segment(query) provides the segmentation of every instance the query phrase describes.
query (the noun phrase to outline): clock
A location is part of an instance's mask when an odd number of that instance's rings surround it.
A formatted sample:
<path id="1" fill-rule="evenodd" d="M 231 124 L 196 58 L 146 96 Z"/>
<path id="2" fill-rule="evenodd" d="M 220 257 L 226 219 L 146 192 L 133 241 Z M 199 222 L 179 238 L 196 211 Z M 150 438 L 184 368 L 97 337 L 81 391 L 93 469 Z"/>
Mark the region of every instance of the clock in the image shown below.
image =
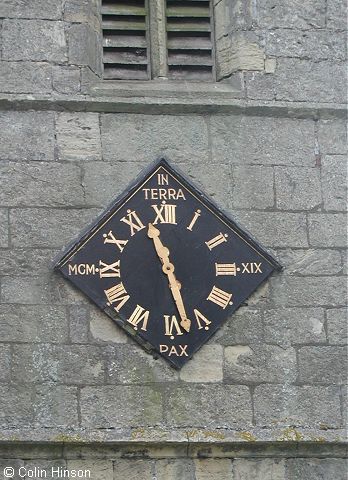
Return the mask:
<path id="1" fill-rule="evenodd" d="M 165 159 L 159 159 L 146 170 L 95 222 L 79 239 L 71 244 L 57 262 L 55 268 L 87 296 L 144 348 L 155 356 L 161 356 L 176 368 L 181 368 L 250 295 L 273 271 L 281 268 L 278 262 L 259 245 L 231 219 L 219 209 L 216 204 L 197 188 Z"/>

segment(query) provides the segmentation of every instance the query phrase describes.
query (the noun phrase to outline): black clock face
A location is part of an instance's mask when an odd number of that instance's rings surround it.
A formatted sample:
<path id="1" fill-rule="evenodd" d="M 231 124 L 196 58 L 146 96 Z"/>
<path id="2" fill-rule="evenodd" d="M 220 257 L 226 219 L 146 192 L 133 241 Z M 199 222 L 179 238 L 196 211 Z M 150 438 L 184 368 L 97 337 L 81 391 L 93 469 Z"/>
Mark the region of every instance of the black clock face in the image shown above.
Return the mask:
<path id="1" fill-rule="evenodd" d="M 112 205 L 80 239 L 71 246 L 57 264 L 56 268 L 91 299 L 145 348 L 154 354 L 162 356 L 177 368 L 182 367 L 222 324 L 273 271 L 279 268 L 279 264 L 226 216 L 201 192 L 164 160 L 159 160 Z"/>

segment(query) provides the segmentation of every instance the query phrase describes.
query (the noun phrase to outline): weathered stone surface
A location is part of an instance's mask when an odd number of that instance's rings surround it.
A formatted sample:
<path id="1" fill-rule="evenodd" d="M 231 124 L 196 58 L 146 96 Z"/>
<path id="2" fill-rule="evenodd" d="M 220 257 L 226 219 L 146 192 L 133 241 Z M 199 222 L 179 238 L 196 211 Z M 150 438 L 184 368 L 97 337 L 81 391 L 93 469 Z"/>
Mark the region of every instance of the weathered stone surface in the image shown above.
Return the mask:
<path id="1" fill-rule="evenodd" d="M 321 195 L 320 174 L 320 170 L 317 168 L 280 167 L 279 167 L 275 167 L 275 178 L 276 204 L 277 208 L 283 210 L 309 210 L 318 208 L 322 201 Z"/>
<path id="2" fill-rule="evenodd" d="M 84 204 L 84 194 L 80 179 L 81 175 L 80 168 L 74 165 L 57 164 L 52 162 L 47 163 L 39 162 L 24 163 L 22 162 L 0 162 L 0 203 L 5 206 L 50 206 L 54 207 L 61 206 L 79 206 Z"/>
<path id="3" fill-rule="evenodd" d="M 134 427 L 149 426 L 157 424 L 162 421 L 162 397 L 160 393 L 148 386 L 106 386 L 102 387 L 86 387 L 81 390 L 81 407 L 82 425 L 87 428 Z"/>
<path id="4" fill-rule="evenodd" d="M 319 28 L 325 27 L 325 21 L 326 5 L 323 0 L 318 1 L 314 0 L 303 2 L 299 0 L 291 0 L 285 3 L 274 0 L 261 0 L 259 1 L 255 15 L 259 26 L 268 29 L 273 27 L 278 28 L 294 28 L 298 29 Z"/>
<path id="5" fill-rule="evenodd" d="M 213 160 L 220 163 L 244 164 L 287 165 L 314 166 L 314 150 L 313 146 L 314 136 L 314 123 L 310 120 L 301 120 L 295 119 L 241 116 L 212 116 L 211 121 L 211 128 L 213 155 Z"/>
<path id="6" fill-rule="evenodd" d="M 223 326 L 213 337 L 212 341 L 224 345 L 243 345 L 253 343 L 261 343 L 263 340 L 263 330 L 261 313 L 259 308 L 245 307 L 240 307 L 226 322 Z"/>
<path id="7" fill-rule="evenodd" d="M 323 479 L 327 480 L 331 479 L 338 480 L 345 480 L 348 467 L 347 459 L 343 458 L 288 458 L 286 461 L 286 466 L 285 468 L 287 480 L 316 480 Z"/>
<path id="8" fill-rule="evenodd" d="M 316 249 L 299 249 L 293 250 L 288 249 L 284 250 L 277 250 L 277 259 L 284 268 L 284 275 L 332 275 L 339 274 L 342 269 L 342 265 L 341 252 L 336 250 L 322 249 L 324 250 Z"/>
<path id="9" fill-rule="evenodd" d="M 346 287 L 344 277 L 300 277 L 284 276 L 282 277 L 274 277 L 270 279 L 272 291 L 272 299 L 277 306 L 312 306 L 316 307 L 321 306 L 336 306 L 343 305 L 346 297 Z"/>
<path id="10" fill-rule="evenodd" d="M 283 347 L 291 345 L 296 345 L 312 343 L 326 343 L 326 337 L 324 323 L 324 310 L 321 308 L 280 308 L 263 312 L 265 341 L 268 343 L 274 343 Z"/>
<path id="11" fill-rule="evenodd" d="M 338 2 L 335 0 L 327 0 L 327 27 L 334 29 L 347 30 L 346 16 L 347 10 L 347 0 L 342 0 Z"/>
<path id="12" fill-rule="evenodd" d="M 217 43 L 216 53 L 217 55 L 217 70 L 218 78 L 223 78 L 234 72 L 241 71 L 264 71 L 264 62 L 265 54 L 259 38 L 254 32 L 248 31 L 238 31 L 229 36 L 223 36 Z"/>
<path id="13" fill-rule="evenodd" d="M 264 166 L 232 166 L 232 208 L 251 208 L 262 209 L 274 206 L 274 193 L 273 168 Z"/>
<path id="14" fill-rule="evenodd" d="M 186 427 L 207 427 L 211 428 L 228 427 L 232 428 L 241 426 L 248 427 L 251 423 L 252 416 L 251 409 L 250 392 L 246 386 L 221 385 L 200 385 L 196 386 L 178 386 L 168 389 L 166 395 L 168 403 L 168 407 L 166 411 L 166 422 L 169 426 Z M 219 411 L 219 415 L 215 414 Z"/>
<path id="15" fill-rule="evenodd" d="M 221 382 L 223 377 L 223 349 L 221 345 L 216 345 L 204 345 L 194 356 L 194 360 L 187 363 L 180 371 L 180 379 L 186 382 L 202 383 L 217 382 Z"/>
<path id="16" fill-rule="evenodd" d="M 280 425 L 295 427 L 300 426 L 319 426 L 322 424 L 335 428 L 341 426 L 341 418 L 339 394 L 339 387 L 333 386 L 328 387 L 310 386 L 261 385 L 256 387 L 254 394 L 254 404 L 256 424 L 259 426 Z M 300 440 L 300 438 L 296 438 L 296 432 L 294 428 L 284 429 L 284 433 L 280 439 L 285 440 Z"/>
<path id="17" fill-rule="evenodd" d="M 108 115 L 102 115 L 102 134 L 103 156 L 104 160 L 114 163 L 121 161 L 150 162 L 163 155 L 174 162 L 189 160 L 196 163 L 207 163 L 209 155 L 207 126 L 202 116 L 171 116 L 163 115 L 159 116 L 149 115 Z M 217 163 L 224 163 L 220 157 Z"/>
<path id="18" fill-rule="evenodd" d="M 87 66 L 97 73 L 101 73 L 102 69 L 102 65 L 101 61 L 102 57 L 102 44 L 100 36 L 92 27 L 86 24 L 74 24 L 69 27 L 67 31 L 69 63 L 82 66 Z"/>
<path id="19" fill-rule="evenodd" d="M 156 463 L 156 480 L 174 480 L 179 479 L 192 480 L 196 480 L 194 471 L 193 460 L 191 459 L 175 459 L 167 460 L 158 460 Z"/>
<path id="20" fill-rule="evenodd" d="M 342 211 L 347 210 L 347 160 L 345 156 L 330 156 L 328 155 L 323 158 L 321 171 L 322 173 L 322 185 L 324 205 L 324 210 L 338 210 Z"/>
<path id="21" fill-rule="evenodd" d="M 13 378 L 20 383 L 33 382 L 37 383 L 52 382 L 64 384 L 83 385 L 87 384 L 92 385 L 104 383 L 105 366 L 102 352 L 99 347 L 95 347 L 81 345 L 57 345 L 41 344 L 36 346 L 28 345 L 17 345 L 14 347 L 13 360 Z"/>
<path id="22" fill-rule="evenodd" d="M 2 284 L 2 289 L 0 299 L 2 303 L 11 304 L 20 304 L 27 305 L 31 304 L 35 305 L 42 304 L 50 304 L 54 301 L 53 284 L 50 278 L 44 275 L 35 277 L 33 276 L 11 277 L 9 276 L 3 277 Z"/>
<path id="23" fill-rule="evenodd" d="M 39 247 L 62 248 L 68 242 L 72 241 L 98 214 L 98 210 L 94 209 L 69 209 L 65 210 L 53 209 L 33 209 L 29 208 L 12 210 L 10 219 L 12 242 L 15 247 Z"/>
<path id="24" fill-rule="evenodd" d="M 233 462 L 233 477 L 229 477 L 229 480 L 233 478 L 233 480 L 261 480 L 265 479 L 274 480 L 285 480 L 285 460 L 281 459 L 244 459 L 235 459 Z"/>
<path id="25" fill-rule="evenodd" d="M 72 343 L 89 343 L 89 322 L 90 316 L 88 307 L 81 305 L 74 305 L 69 307 L 68 306 L 69 326 L 69 333 L 70 339 Z"/>
<path id="26" fill-rule="evenodd" d="M 98 15 L 99 11 L 99 4 L 98 0 L 66 0 L 64 7 L 64 20 L 68 22 L 75 23 L 88 23 L 92 26 L 97 30 L 100 28 L 100 23 Z"/>
<path id="27" fill-rule="evenodd" d="M 52 270 L 52 262 L 57 253 L 57 250 L 43 249 L 5 249 L 1 251 L 0 260 L 0 270 L 3 275 L 31 275 L 35 273 L 45 274 Z"/>
<path id="28" fill-rule="evenodd" d="M 308 217 L 309 239 L 310 245 L 316 247 L 345 247 L 347 244 L 347 218 L 345 214 L 321 214 L 310 214 Z"/>
<path id="29" fill-rule="evenodd" d="M 80 160 L 84 161 L 97 160 L 101 160 L 101 146 L 99 120 L 99 114 L 95 113 L 64 113 L 57 114 L 56 123 L 56 129 L 58 152 L 59 159 L 64 160 Z"/>
<path id="30" fill-rule="evenodd" d="M 232 463 L 230 459 L 195 459 L 195 470 L 196 480 L 210 480 L 214 479 L 225 480 L 231 480 L 232 470 Z"/>
<path id="31" fill-rule="evenodd" d="M 70 428 L 77 427 L 78 423 L 78 413 L 77 390 L 75 387 L 46 385 L 36 386 L 35 391 L 35 395 L 33 400 L 34 418 L 35 424 L 41 427 L 66 427 Z"/>
<path id="32" fill-rule="evenodd" d="M 253 237 L 259 240 L 264 246 L 275 247 L 308 247 L 305 215 L 301 213 L 260 212 L 258 211 L 241 211 L 233 213 L 242 227 L 248 229 Z"/>
<path id="33" fill-rule="evenodd" d="M 20 472 L 23 479 L 23 473 L 26 473 L 26 477 L 40 479 L 40 475 L 43 478 L 52 479 L 55 477 L 64 476 L 59 474 L 57 469 L 63 469 L 63 472 L 66 468 L 66 461 L 63 459 L 56 459 L 52 460 L 44 459 L 30 459 L 29 462 L 26 458 L 25 465 L 25 469 Z M 52 474 L 52 468 L 54 473 Z"/>
<path id="34" fill-rule="evenodd" d="M 67 48 L 63 22 L 56 22 L 41 20 L 18 20 L 7 19 L 3 20 L 2 37 L 3 44 L 2 51 L 3 59 L 12 61 L 20 60 L 43 61 L 54 62 L 58 63 L 67 61 Z"/>
<path id="35" fill-rule="evenodd" d="M 224 379 L 228 383 L 251 384 L 265 383 L 288 383 L 294 381 L 296 377 L 296 353 L 294 349 L 290 348 L 285 349 L 278 346 L 266 345 L 254 345 L 250 346 L 237 345 L 225 347 Z"/>
<path id="36" fill-rule="evenodd" d="M 117 459 L 114 463 L 114 475 L 113 480 L 125 480 L 123 479 L 132 480 L 153 480 L 154 478 L 153 474 L 155 467 L 153 461 L 140 459 L 135 459 L 131 461 L 128 459 Z"/>
<path id="37" fill-rule="evenodd" d="M 38 62 L 0 62 L 0 92 L 9 93 L 50 93 L 52 90 L 52 67 L 46 63 Z M 6 144 L 2 144 L 4 148 Z"/>
<path id="38" fill-rule="evenodd" d="M 29 2 L 23 2 L 23 0 L 2 0 L 0 6 L 0 17 L 17 18 L 32 18 L 57 19 L 61 18 L 62 10 L 62 0 L 32 0 Z"/>
<path id="39" fill-rule="evenodd" d="M 300 349 L 298 358 L 299 370 L 299 381 L 304 383 L 337 384 L 347 383 L 347 347 L 331 346 L 305 346 Z"/>
<path id="40" fill-rule="evenodd" d="M 48 161 L 54 159 L 54 118 L 52 113 L 46 112 L 30 112 L 2 111 L 0 114 L 0 141 L 1 147 L 0 160 L 33 161 L 33 160 Z"/>
<path id="41" fill-rule="evenodd" d="M 96 307 L 92 306 L 90 308 L 90 331 L 92 339 L 94 343 L 115 343 L 117 344 L 122 343 L 126 343 L 128 338 L 125 332 L 111 319 L 103 312 Z"/>
<path id="42" fill-rule="evenodd" d="M 68 323 L 65 308 L 58 306 L 46 306 L 0 305 L 0 337 L 2 341 L 9 342 L 16 342 L 35 343 L 39 342 L 62 343 L 68 341 Z"/>
<path id="43" fill-rule="evenodd" d="M 249 98 L 254 99 L 289 101 L 324 102 L 343 103 L 346 101 L 346 70 L 344 62 L 338 63 L 331 61 L 325 61 L 315 62 L 305 59 L 277 58 L 277 69 L 273 75 L 265 74 L 257 72 L 246 74 L 246 80 L 247 94 Z M 337 81 L 332 81 L 333 76 Z M 311 165 L 307 163 L 302 165 Z"/>
<path id="44" fill-rule="evenodd" d="M 52 68 L 53 80 L 53 89 L 57 92 L 63 94 L 77 94 L 80 90 L 81 85 L 80 78 L 81 73 L 79 68 L 74 66 L 53 66 Z"/>
<path id="45" fill-rule="evenodd" d="M 327 317 L 327 321 L 328 339 L 330 344 L 335 345 L 347 345 L 348 341 L 348 313 L 347 308 L 342 308 L 338 309 L 328 309 L 326 313 Z"/>
<path id="46" fill-rule="evenodd" d="M 331 60 L 335 59 L 344 60 L 346 57 L 346 47 L 345 34 L 341 33 L 322 30 L 303 31 L 286 29 L 279 29 L 266 32 L 265 47 L 266 54 L 277 57 L 310 58 L 317 60 Z"/>
<path id="47" fill-rule="evenodd" d="M 5 248 L 9 246 L 9 214 L 7 209 L 0 209 L 0 247 Z"/>
<path id="48" fill-rule="evenodd" d="M 323 154 L 343 154 L 347 153 L 347 138 L 346 123 L 345 119 L 321 119 L 318 124 L 318 139 L 320 151 Z"/>
<path id="49" fill-rule="evenodd" d="M 0 344 L 0 381 L 8 381 L 10 376 L 11 360 L 11 356 L 10 347 L 11 346 L 7 345 Z M 4 341 L 2 337 L 1 339 L 3 341 Z"/>
<path id="50" fill-rule="evenodd" d="M 80 470 L 84 472 L 89 471 L 90 478 L 94 479 L 103 480 L 114 480 L 113 471 L 113 462 L 110 460 L 97 460 L 93 459 L 87 460 L 79 459 L 77 460 L 67 460 L 67 469 L 71 471 L 72 470 L 78 471 Z M 131 479 L 128 475 L 123 478 Z M 87 477 L 87 473 L 83 476 Z"/>
<path id="51" fill-rule="evenodd" d="M 33 418 L 32 411 L 32 406 L 30 401 L 31 391 L 29 387 L 27 386 L 0 385 L 0 427 L 12 427 L 18 428 L 19 425 L 24 426 L 30 424 Z"/>
<path id="52" fill-rule="evenodd" d="M 155 360 L 150 355 L 145 352 L 137 345 L 118 345 L 116 346 L 109 346 L 106 351 L 107 355 L 106 359 L 107 363 L 107 382 L 118 384 L 154 384 L 160 382 L 174 381 L 178 379 L 178 373 L 168 364 L 161 359 Z M 115 324 L 115 328 L 118 328 Z"/>

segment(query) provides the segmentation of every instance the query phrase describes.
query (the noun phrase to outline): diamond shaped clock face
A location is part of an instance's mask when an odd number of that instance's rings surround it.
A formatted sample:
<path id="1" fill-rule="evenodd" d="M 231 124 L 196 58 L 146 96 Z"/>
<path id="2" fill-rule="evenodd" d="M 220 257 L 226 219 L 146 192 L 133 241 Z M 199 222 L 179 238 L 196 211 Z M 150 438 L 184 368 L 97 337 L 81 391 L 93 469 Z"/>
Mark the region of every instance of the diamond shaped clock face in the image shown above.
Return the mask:
<path id="1" fill-rule="evenodd" d="M 57 263 L 56 268 L 110 317 L 154 356 L 160 355 L 177 368 L 182 367 L 225 321 L 275 269 L 279 269 L 280 265 L 200 191 L 164 159 L 160 159 L 138 178 L 77 241 L 72 244 Z"/>

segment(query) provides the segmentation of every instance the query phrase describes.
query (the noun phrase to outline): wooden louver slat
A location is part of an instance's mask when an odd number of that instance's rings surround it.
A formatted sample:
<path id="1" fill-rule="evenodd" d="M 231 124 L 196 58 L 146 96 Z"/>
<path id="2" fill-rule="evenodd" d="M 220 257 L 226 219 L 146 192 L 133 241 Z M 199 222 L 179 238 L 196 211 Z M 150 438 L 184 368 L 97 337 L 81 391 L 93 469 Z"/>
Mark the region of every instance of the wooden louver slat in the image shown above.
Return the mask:
<path id="1" fill-rule="evenodd" d="M 211 4 L 209 0 L 166 0 L 167 42 L 168 77 L 172 79 L 206 81 L 212 81 L 214 71 L 212 41 L 211 37 L 212 31 Z"/>
<path id="2" fill-rule="evenodd" d="M 147 15 L 147 0 L 102 0 L 102 7 L 103 51 L 104 75 L 104 79 L 135 80 L 145 80 L 149 78 L 148 26 Z"/>

